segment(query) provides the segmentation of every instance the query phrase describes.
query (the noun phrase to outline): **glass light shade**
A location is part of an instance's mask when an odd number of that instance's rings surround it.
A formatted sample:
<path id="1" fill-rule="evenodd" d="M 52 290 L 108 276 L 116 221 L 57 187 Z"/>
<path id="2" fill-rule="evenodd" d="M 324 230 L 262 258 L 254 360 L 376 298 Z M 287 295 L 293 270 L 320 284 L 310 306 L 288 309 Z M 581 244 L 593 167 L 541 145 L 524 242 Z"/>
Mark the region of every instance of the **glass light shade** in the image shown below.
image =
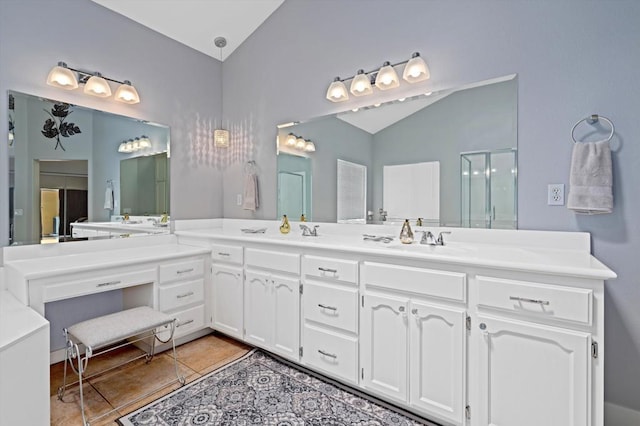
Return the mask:
<path id="1" fill-rule="evenodd" d="M 315 152 L 316 148 L 315 149 L 315 145 L 312 141 L 308 140 L 305 143 L 304 151 L 309 152 Z"/>
<path id="2" fill-rule="evenodd" d="M 430 72 L 425 62 L 419 55 L 416 51 L 408 62 L 405 67 L 403 73 L 403 79 L 409 83 L 413 83 L 422 81 L 426 80 L 430 78 Z"/>
<path id="3" fill-rule="evenodd" d="M 214 130 L 214 146 L 220 148 L 225 148 L 229 147 L 230 143 L 230 134 L 228 130 L 221 129 L 218 129 Z"/>
<path id="4" fill-rule="evenodd" d="M 361 96 L 371 94 L 373 91 L 368 75 L 362 70 L 358 70 L 357 74 L 353 79 L 350 87 L 350 91 L 353 95 L 357 96 Z"/>
<path id="5" fill-rule="evenodd" d="M 133 152 L 133 143 L 134 142 L 130 141 L 126 143 L 125 146 L 126 151 L 124 152 L 129 152 L 127 153 Z"/>
<path id="6" fill-rule="evenodd" d="M 134 86 L 132 86 L 130 82 L 126 81 L 125 83 L 120 85 L 116 91 L 114 96 L 115 100 L 125 103 L 130 104 L 135 104 L 140 102 L 140 98 Z"/>
<path id="7" fill-rule="evenodd" d="M 90 77 L 85 84 L 84 93 L 99 97 L 109 97 L 112 93 L 110 87 L 108 83 L 105 79 L 98 75 L 93 75 L 95 76 Z"/>
<path id="8" fill-rule="evenodd" d="M 148 137 L 144 136 L 143 135 L 140 139 L 140 147 L 144 149 L 145 148 L 149 148 L 152 146 L 151 142 Z"/>
<path id="9" fill-rule="evenodd" d="M 287 136 L 286 141 L 286 145 L 291 147 L 295 146 L 296 142 L 296 138 L 297 139 L 295 135 L 291 133 L 290 132 Z"/>
<path id="10" fill-rule="evenodd" d="M 296 142 L 295 146 L 297 149 L 301 149 L 301 150 L 305 148 L 306 144 L 306 142 L 303 138 L 299 137 Z"/>
<path id="11" fill-rule="evenodd" d="M 340 102 L 345 101 L 349 99 L 348 94 L 346 87 L 342 81 L 340 81 L 339 77 L 336 77 L 329 87 L 327 91 L 326 98 L 333 102 Z"/>
<path id="12" fill-rule="evenodd" d="M 118 150 L 118 152 L 122 153 L 126 153 L 127 151 L 126 144 L 127 143 L 123 142 L 119 145 Z"/>
<path id="13" fill-rule="evenodd" d="M 47 80 L 47 84 L 53 86 L 68 90 L 72 90 L 78 88 L 78 84 L 76 76 L 74 72 L 69 69 L 59 65 L 51 69 L 48 75 Z"/>
<path id="14" fill-rule="evenodd" d="M 376 77 L 375 84 L 380 90 L 386 90 L 398 87 L 399 85 L 399 79 L 395 69 L 391 66 L 389 62 L 385 62 L 378 72 Z"/>

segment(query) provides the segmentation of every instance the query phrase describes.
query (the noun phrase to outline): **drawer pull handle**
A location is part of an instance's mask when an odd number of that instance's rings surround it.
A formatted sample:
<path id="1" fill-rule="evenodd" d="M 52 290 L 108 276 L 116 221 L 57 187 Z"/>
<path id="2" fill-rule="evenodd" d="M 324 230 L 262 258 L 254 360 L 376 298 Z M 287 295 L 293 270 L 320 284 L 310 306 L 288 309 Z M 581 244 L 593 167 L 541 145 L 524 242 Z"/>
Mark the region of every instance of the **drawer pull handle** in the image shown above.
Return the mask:
<path id="1" fill-rule="evenodd" d="M 194 295 L 194 292 L 189 292 L 184 294 L 178 295 L 175 297 L 179 299 L 187 297 Z"/>
<path id="2" fill-rule="evenodd" d="M 220 252 L 216 253 L 220 256 L 230 256 L 230 253 Z"/>
<path id="3" fill-rule="evenodd" d="M 510 300 L 537 304 L 544 305 L 549 305 L 550 303 L 549 301 L 533 299 L 520 297 L 514 296 L 510 296 Z"/>
<path id="4" fill-rule="evenodd" d="M 337 359 L 337 355 L 336 354 L 332 354 L 319 349 L 318 352 L 322 355 L 335 359 Z"/>
<path id="5" fill-rule="evenodd" d="M 328 268 L 318 267 L 318 271 L 319 270 L 322 272 L 326 272 L 336 274 L 338 271 L 335 269 Z"/>
<path id="6" fill-rule="evenodd" d="M 108 282 L 97 284 L 97 287 L 102 287 L 116 285 L 121 283 L 121 281 L 112 281 Z"/>
<path id="7" fill-rule="evenodd" d="M 319 306 L 320 308 L 334 311 L 337 311 L 337 307 L 330 306 L 322 304 L 318 304 L 318 308 Z"/>
<path id="8" fill-rule="evenodd" d="M 190 269 L 179 270 L 175 273 L 179 274 L 182 274 L 192 272 L 194 271 L 194 268 L 188 268 Z"/>
<path id="9" fill-rule="evenodd" d="M 189 319 L 191 320 L 188 320 L 184 322 L 182 322 L 176 325 L 176 328 L 183 327 L 181 326 L 187 325 L 194 322 L 194 319 Z"/>

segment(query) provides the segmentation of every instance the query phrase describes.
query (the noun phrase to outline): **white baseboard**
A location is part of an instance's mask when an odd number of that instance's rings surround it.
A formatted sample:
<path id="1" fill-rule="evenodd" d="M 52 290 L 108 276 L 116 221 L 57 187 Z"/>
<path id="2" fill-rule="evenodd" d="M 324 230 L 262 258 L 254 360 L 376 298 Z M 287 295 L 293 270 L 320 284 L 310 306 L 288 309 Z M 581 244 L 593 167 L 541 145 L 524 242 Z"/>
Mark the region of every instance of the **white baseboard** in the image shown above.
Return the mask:
<path id="1" fill-rule="evenodd" d="M 604 403 L 605 412 L 605 420 L 604 422 L 605 426 L 635 426 L 640 425 L 640 411 L 636 411 L 622 406 L 607 402 Z"/>

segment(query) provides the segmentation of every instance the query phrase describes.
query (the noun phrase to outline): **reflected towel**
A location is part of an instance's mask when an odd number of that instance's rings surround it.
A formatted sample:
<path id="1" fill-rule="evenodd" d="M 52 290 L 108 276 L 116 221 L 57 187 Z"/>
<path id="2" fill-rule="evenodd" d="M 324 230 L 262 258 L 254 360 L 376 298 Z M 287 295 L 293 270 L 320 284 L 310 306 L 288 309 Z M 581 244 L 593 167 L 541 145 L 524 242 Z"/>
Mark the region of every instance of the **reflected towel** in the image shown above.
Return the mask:
<path id="1" fill-rule="evenodd" d="M 570 186 L 567 203 L 568 208 L 580 214 L 594 214 L 611 213 L 613 208 L 612 177 L 612 164 L 610 147 L 608 141 L 587 143 L 575 143 L 573 149 L 570 176 Z"/>
<path id="2" fill-rule="evenodd" d="M 108 186 L 105 192 L 104 209 L 109 210 L 113 210 L 114 208 L 114 194 L 112 186 Z"/>
<path id="3" fill-rule="evenodd" d="M 244 181 L 243 202 L 242 209 L 254 211 L 259 207 L 258 183 L 256 174 L 251 173 L 246 175 Z"/>

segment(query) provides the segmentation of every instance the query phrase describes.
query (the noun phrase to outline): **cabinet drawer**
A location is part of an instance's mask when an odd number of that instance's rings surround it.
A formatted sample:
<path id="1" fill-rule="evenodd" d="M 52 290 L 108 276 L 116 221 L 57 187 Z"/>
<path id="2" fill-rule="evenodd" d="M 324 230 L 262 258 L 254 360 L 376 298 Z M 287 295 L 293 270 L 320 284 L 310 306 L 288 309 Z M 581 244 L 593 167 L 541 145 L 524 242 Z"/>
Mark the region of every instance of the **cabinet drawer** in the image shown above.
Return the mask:
<path id="1" fill-rule="evenodd" d="M 479 306 L 495 308 L 554 319 L 568 320 L 585 324 L 591 324 L 592 318 L 592 290 L 586 289 L 559 286 L 537 283 L 478 276 Z"/>
<path id="2" fill-rule="evenodd" d="M 358 343 L 357 339 L 322 330 L 306 324 L 303 330 L 303 363 L 323 371 L 330 375 L 352 383 L 357 384 L 358 380 L 357 369 Z"/>
<path id="3" fill-rule="evenodd" d="M 358 293 L 357 288 L 342 288 L 334 286 L 317 283 L 305 283 L 303 297 L 304 316 L 305 320 L 310 320 L 345 330 L 345 331 L 357 333 L 358 308 Z"/>
<path id="4" fill-rule="evenodd" d="M 300 274 L 300 256 L 296 254 L 248 248 L 245 251 L 245 261 L 246 265 L 260 268 L 281 271 L 296 274 Z"/>
<path id="5" fill-rule="evenodd" d="M 366 286 L 376 286 L 394 290 L 405 291 L 430 296 L 464 302 L 466 298 L 466 273 L 461 273 L 394 265 L 369 262 L 365 262 L 363 266 L 363 278 Z"/>
<path id="6" fill-rule="evenodd" d="M 302 264 L 303 266 L 303 274 L 307 276 L 323 278 L 353 283 L 357 283 L 358 273 L 358 262 L 355 261 L 313 256 L 304 256 Z"/>
<path id="7" fill-rule="evenodd" d="M 160 284 L 177 280 L 195 278 L 203 275 L 204 267 L 203 259 L 190 259 L 179 262 L 165 264 L 161 264 L 159 268 L 160 274 Z"/>
<path id="8" fill-rule="evenodd" d="M 108 275 L 102 275 L 81 280 L 67 281 L 63 278 L 61 283 L 47 284 L 43 286 L 43 302 L 49 302 L 84 295 L 128 287 L 143 284 L 152 283 L 156 281 L 156 269 L 145 269 L 145 270 Z"/>
<path id="9" fill-rule="evenodd" d="M 243 260 L 243 251 L 242 247 L 237 246 L 221 245 L 215 244 L 210 247 L 212 251 L 211 256 L 213 261 L 220 262 L 225 262 L 237 264 L 242 264 Z"/>
<path id="10" fill-rule="evenodd" d="M 175 285 L 159 287 L 159 307 L 161 311 L 168 311 L 195 303 L 204 301 L 204 283 L 203 279 L 198 279 L 198 280 L 182 283 Z"/>
<path id="11" fill-rule="evenodd" d="M 176 325 L 176 329 L 174 334 L 174 338 L 177 338 L 199 330 L 204 328 L 204 304 L 203 304 L 171 314 L 175 318 L 177 319 Z M 158 333 L 158 337 L 163 340 L 167 340 L 170 336 L 169 329 Z"/>

